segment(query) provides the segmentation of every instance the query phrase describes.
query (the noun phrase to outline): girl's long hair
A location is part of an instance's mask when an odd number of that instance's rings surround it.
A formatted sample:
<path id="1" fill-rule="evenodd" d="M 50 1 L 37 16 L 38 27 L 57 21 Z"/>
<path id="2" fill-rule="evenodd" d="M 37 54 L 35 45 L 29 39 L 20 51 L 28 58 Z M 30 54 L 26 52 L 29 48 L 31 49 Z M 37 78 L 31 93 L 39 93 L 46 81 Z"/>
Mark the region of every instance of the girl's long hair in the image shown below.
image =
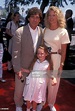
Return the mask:
<path id="1" fill-rule="evenodd" d="M 50 55 L 49 54 L 46 46 L 41 46 L 43 45 L 39 46 L 39 47 L 37 50 L 33 60 L 29 68 L 29 70 L 32 70 L 35 63 L 38 58 L 37 59 L 37 55 L 38 49 L 40 49 L 45 50 L 43 51 L 47 54 L 46 59 L 46 61 L 47 59 L 50 64 Z"/>

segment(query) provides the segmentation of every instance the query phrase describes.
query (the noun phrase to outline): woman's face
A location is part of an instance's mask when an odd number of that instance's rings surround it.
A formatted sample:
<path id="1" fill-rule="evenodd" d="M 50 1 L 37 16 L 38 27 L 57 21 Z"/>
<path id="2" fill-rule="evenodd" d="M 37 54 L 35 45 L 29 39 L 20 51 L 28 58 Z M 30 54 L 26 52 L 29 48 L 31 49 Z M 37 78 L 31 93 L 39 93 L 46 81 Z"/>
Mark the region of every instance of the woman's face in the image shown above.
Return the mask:
<path id="1" fill-rule="evenodd" d="M 50 25 L 55 24 L 57 24 L 58 21 L 57 16 L 53 10 L 50 10 L 48 18 L 48 23 L 49 21 Z"/>
<path id="2" fill-rule="evenodd" d="M 20 19 L 20 15 L 18 14 L 17 14 L 16 15 L 14 18 L 14 19 L 17 23 Z"/>

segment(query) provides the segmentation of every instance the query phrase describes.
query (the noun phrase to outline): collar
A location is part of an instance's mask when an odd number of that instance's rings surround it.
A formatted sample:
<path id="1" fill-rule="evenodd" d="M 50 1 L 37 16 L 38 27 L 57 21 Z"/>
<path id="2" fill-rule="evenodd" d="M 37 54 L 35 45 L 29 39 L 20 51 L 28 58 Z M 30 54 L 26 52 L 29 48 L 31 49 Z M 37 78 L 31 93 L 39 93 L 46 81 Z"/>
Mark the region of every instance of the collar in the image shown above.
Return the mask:
<path id="1" fill-rule="evenodd" d="M 38 26 L 37 25 L 36 29 L 33 30 L 29 24 L 28 22 L 29 30 L 30 28 L 31 32 L 36 32 L 38 30 Z"/>
<path id="2" fill-rule="evenodd" d="M 38 58 L 37 61 L 39 63 L 43 63 L 47 61 L 45 60 L 41 62 L 40 61 Z"/>
<path id="3" fill-rule="evenodd" d="M 67 20 L 71 19 L 73 17 L 69 17 Z"/>

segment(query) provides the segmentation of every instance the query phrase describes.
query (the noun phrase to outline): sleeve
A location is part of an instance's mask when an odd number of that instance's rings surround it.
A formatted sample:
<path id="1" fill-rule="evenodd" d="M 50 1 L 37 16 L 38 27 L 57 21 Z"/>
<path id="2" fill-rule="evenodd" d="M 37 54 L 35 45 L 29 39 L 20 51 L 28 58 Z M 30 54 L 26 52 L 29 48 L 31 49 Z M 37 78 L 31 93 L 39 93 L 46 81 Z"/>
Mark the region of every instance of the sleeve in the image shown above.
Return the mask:
<path id="1" fill-rule="evenodd" d="M 61 44 L 66 44 L 70 43 L 70 41 L 68 33 L 66 29 L 63 29 L 61 33 L 61 38 L 60 36 L 61 40 Z"/>
<path id="2" fill-rule="evenodd" d="M 21 35 L 19 30 L 16 30 L 15 35 L 13 38 L 13 42 L 12 53 L 12 61 L 13 67 L 15 72 L 19 72 L 21 69 L 21 63 L 20 65 L 21 61 L 21 57 L 20 59 L 21 55 Z"/>
<path id="3" fill-rule="evenodd" d="M 10 29 L 10 22 L 8 22 L 6 28 L 9 29 Z"/>

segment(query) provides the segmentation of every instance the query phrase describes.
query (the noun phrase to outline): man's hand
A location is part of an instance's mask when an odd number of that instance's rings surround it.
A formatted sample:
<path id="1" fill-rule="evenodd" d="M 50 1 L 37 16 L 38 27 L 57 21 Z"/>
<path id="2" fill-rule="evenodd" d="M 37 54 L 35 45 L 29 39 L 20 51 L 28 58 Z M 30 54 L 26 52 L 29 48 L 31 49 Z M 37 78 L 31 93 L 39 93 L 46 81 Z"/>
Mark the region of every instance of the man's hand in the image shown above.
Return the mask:
<path id="1" fill-rule="evenodd" d="M 18 77 L 20 80 L 23 76 L 21 71 L 20 71 L 18 72 L 17 73 Z"/>

